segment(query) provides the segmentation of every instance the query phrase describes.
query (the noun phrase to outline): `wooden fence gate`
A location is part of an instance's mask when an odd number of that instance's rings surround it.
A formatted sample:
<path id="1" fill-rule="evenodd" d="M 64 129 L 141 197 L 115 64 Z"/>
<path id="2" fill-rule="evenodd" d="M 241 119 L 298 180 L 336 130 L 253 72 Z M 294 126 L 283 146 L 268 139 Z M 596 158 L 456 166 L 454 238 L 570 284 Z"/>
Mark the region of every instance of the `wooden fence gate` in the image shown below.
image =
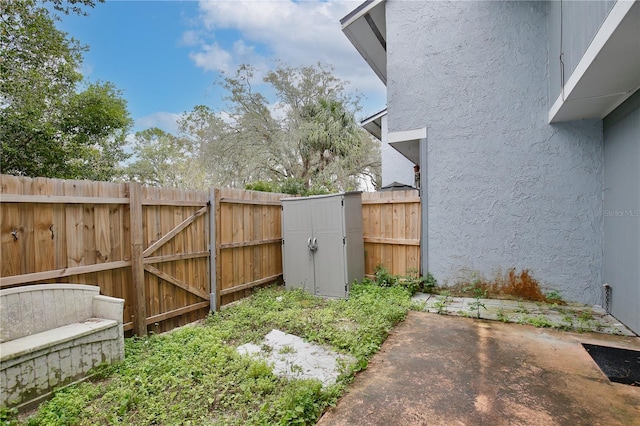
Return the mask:
<path id="1" fill-rule="evenodd" d="M 0 284 L 2 288 L 28 284 L 66 282 L 99 285 L 103 294 L 125 299 L 124 327 L 139 335 L 145 335 L 148 327 L 154 331 L 165 331 L 194 320 L 206 313 L 209 305 L 209 216 L 208 211 L 209 195 L 208 191 L 184 191 L 142 187 L 138 184 L 61 180 L 38 178 L 34 179 L 4 175 L 0 178 L 1 196 L 0 252 L 2 260 Z"/>
<path id="2" fill-rule="evenodd" d="M 134 324 L 134 333 L 147 327 L 153 330 L 163 331 L 193 321 L 206 315 L 210 300 L 210 234 L 209 193 L 205 191 L 189 191 L 143 187 L 137 184 L 130 184 L 131 252 L 135 310 L 141 323 Z"/>

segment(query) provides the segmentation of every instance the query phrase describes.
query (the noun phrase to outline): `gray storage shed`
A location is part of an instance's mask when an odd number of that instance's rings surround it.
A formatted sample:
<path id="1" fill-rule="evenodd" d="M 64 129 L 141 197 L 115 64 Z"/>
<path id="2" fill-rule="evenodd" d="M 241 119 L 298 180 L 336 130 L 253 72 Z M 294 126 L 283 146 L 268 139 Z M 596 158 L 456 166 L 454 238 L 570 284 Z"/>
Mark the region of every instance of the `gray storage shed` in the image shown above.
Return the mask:
<path id="1" fill-rule="evenodd" d="M 331 297 L 347 297 L 351 282 L 364 278 L 364 245 L 362 227 L 362 203 L 360 191 L 327 195 L 282 199 L 283 259 L 284 278 L 286 289 L 302 288 L 318 296 Z"/>

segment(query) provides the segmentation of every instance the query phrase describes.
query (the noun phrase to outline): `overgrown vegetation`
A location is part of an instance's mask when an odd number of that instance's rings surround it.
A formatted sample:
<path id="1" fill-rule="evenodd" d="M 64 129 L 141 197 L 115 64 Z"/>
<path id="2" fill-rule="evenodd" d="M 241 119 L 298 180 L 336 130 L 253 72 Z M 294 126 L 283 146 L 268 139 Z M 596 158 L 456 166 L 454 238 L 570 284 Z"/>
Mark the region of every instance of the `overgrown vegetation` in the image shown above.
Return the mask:
<path id="1" fill-rule="evenodd" d="M 314 424 L 324 409 L 336 401 L 355 372 L 366 367 L 369 359 L 380 347 L 392 327 L 404 319 L 411 305 L 409 291 L 401 286 L 382 287 L 371 283 L 353 285 L 349 300 L 324 300 L 301 291 L 284 291 L 280 288 L 263 289 L 238 304 L 209 317 L 203 325 L 183 327 L 167 334 L 126 340 L 126 361 L 115 365 L 98 368 L 94 380 L 61 390 L 28 419 L 8 419 L 6 424 L 49 425 L 70 425 L 118 424 L 135 425 L 163 424 L 206 425 L 283 424 Z M 288 380 L 274 376 L 270 367 L 263 361 L 239 355 L 235 347 L 248 342 L 257 343 L 274 328 L 329 346 L 340 352 L 354 355 L 358 363 L 345 371 L 336 385 L 324 388 L 318 380 Z"/>
<path id="2" fill-rule="evenodd" d="M 258 181 L 246 184 L 244 189 L 263 192 L 270 192 L 306 196 L 321 195 L 330 193 L 332 191 L 337 192 L 336 188 L 331 188 L 331 190 L 327 187 L 322 185 L 312 184 L 311 186 L 307 187 L 302 179 L 290 177 L 277 182 L 278 181 Z"/>
<path id="3" fill-rule="evenodd" d="M 402 287 L 408 290 L 412 295 L 419 291 L 426 292 L 432 292 L 437 286 L 437 281 L 431 273 L 428 273 L 427 276 L 420 276 L 417 270 L 408 270 L 406 275 L 396 275 L 392 274 L 382 265 L 376 265 L 373 279 L 365 278 L 365 282 L 369 283 L 373 283 L 381 287 L 391 287 L 395 286 Z"/>

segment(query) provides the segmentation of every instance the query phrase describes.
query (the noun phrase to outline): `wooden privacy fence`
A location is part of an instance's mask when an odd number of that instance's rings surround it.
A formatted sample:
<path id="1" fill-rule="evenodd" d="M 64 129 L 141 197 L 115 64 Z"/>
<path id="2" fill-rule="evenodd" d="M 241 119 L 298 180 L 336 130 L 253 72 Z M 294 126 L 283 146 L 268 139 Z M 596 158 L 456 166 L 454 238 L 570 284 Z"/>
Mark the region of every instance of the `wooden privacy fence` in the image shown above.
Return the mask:
<path id="1" fill-rule="evenodd" d="M 365 274 L 373 275 L 377 266 L 381 265 L 393 274 L 405 275 L 418 272 L 420 267 L 420 241 L 421 207 L 419 194 L 417 190 L 409 190 L 405 191 L 384 191 L 362 194 L 363 214 L 363 230 L 365 254 Z"/>
<path id="2" fill-rule="evenodd" d="M 208 310 L 237 299 L 248 288 L 277 280 L 282 276 L 280 248 L 281 214 L 278 199 L 284 195 L 228 190 L 192 191 L 144 187 L 134 183 L 116 183 L 30 178 L 0 175 L 0 226 L 0 288 L 39 283 L 86 283 L 100 286 L 103 294 L 125 299 L 124 328 L 142 336 L 149 329 L 159 333 L 206 316 Z M 210 256 L 211 241 L 215 241 L 215 256 Z"/>
<path id="3" fill-rule="evenodd" d="M 291 195 L 249 191 L 225 188 L 226 189 L 215 189 L 216 240 L 216 266 L 218 306 L 237 300 L 245 296 L 246 291 L 255 286 L 275 281 L 282 278 L 282 259 L 281 198 Z"/>
<path id="4" fill-rule="evenodd" d="M 0 288 L 41 283 L 82 283 L 100 286 L 102 294 L 125 299 L 124 315 L 125 329 L 142 336 L 149 330 L 162 332 L 206 316 L 208 312 L 245 296 L 248 289 L 282 279 L 281 224 L 281 198 L 289 195 L 229 189 L 212 189 L 208 191 L 192 191 L 144 187 L 135 183 L 116 183 L 30 178 L 0 175 Z M 373 274 L 377 264 L 381 264 L 394 273 L 403 274 L 419 268 L 420 202 L 416 191 L 363 193 L 363 220 L 366 274 Z"/>

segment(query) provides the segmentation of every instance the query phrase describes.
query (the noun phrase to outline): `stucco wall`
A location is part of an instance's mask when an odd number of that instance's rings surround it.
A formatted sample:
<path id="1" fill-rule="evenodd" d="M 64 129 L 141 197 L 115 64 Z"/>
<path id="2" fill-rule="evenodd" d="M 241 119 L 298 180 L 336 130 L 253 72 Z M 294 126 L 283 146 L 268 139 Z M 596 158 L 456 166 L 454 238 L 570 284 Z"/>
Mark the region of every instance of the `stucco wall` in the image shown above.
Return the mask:
<path id="1" fill-rule="evenodd" d="M 388 185 L 394 182 L 402 183 L 407 185 L 414 186 L 415 182 L 415 177 L 413 168 L 414 164 L 387 143 L 387 119 L 386 115 L 382 117 L 382 140 L 381 147 L 382 169 L 382 186 Z"/>
<path id="2" fill-rule="evenodd" d="M 601 303 L 603 142 L 601 120 L 548 125 L 547 4 L 539 2 L 407 2 L 390 0 L 387 4 L 388 90 L 388 131 L 399 131 L 428 126 L 428 159 L 427 229 L 429 270 L 442 282 L 451 283 L 473 271 L 479 271 L 489 278 L 499 269 L 529 269 L 544 286 L 560 290 L 565 298 L 590 303 Z"/>

